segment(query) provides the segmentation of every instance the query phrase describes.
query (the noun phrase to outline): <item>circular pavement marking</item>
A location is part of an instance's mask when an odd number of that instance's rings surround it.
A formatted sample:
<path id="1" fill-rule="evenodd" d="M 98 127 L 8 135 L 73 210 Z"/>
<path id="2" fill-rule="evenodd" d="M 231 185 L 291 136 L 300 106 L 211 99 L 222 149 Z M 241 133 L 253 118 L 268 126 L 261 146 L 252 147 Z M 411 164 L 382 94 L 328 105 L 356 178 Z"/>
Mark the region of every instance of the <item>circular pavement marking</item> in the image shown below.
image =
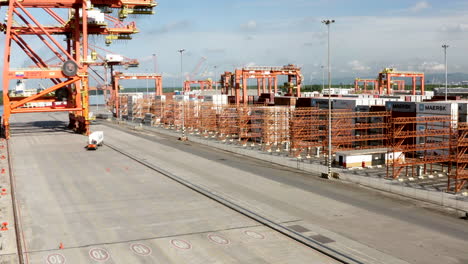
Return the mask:
<path id="1" fill-rule="evenodd" d="M 172 241 L 171 239 L 171 244 L 176 247 L 180 249 L 182 249 L 186 250 L 191 249 L 192 246 L 191 245 L 189 242 L 183 240 L 173 239 Z"/>
<path id="2" fill-rule="evenodd" d="M 110 254 L 104 249 L 100 248 L 94 248 L 89 251 L 89 255 L 92 259 L 96 261 L 101 262 L 107 261 L 110 257 Z"/>
<path id="3" fill-rule="evenodd" d="M 152 250 L 147 246 L 143 244 L 137 243 L 133 244 L 131 244 L 130 247 L 133 252 L 138 255 L 145 256 L 149 256 L 151 254 Z"/>
<path id="4" fill-rule="evenodd" d="M 254 231 L 247 231 L 249 230 L 243 232 L 246 234 L 246 235 L 256 239 L 264 239 L 265 237 L 261 234 Z"/>
<path id="5" fill-rule="evenodd" d="M 47 256 L 46 261 L 47 264 L 62 264 L 66 263 L 66 260 L 64 256 L 60 254 L 56 253 L 55 253 Z"/>
<path id="6" fill-rule="evenodd" d="M 207 237 L 213 242 L 218 243 L 216 244 L 226 245 L 230 243 L 231 242 L 227 239 L 219 235 L 211 234 L 210 233 Z"/>

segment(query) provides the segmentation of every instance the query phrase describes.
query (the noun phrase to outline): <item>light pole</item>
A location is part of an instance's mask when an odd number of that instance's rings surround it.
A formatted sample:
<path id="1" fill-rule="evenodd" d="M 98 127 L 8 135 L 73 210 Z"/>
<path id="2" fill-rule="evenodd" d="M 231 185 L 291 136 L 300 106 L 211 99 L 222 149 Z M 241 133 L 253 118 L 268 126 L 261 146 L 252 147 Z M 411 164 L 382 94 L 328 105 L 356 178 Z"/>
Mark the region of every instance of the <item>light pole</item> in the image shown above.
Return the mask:
<path id="1" fill-rule="evenodd" d="M 149 94 L 149 88 L 148 85 L 149 87 L 148 81 L 149 81 L 147 76 L 146 81 L 146 96 L 150 95 Z M 147 70 L 146 68 L 146 72 L 149 72 L 148 68 Z"/>
<path id="2" fill-rule="evenodd" d="M 445 101 L 447 101 L 448 85 L 448 78 L 447 61 L 447 47 L 448 49 L 449 45 L 445 44 L 441 46 L 444 50 L 445 66 Z"/>
<path id="3" fill-rule="evenodd" d="M 182 93 L 183 94 L 182 101 L 182 119 L 181 117 L 182 125 L 182 137 L 179 139 L 183 141 L 187 140 L 185 133 L 185 116 L 184 118 L 185 113 L 184 108 L 185 104 L 184 99 L 184 94 Z M 182 92 L 184 88 L 183 71 L 183 52 L 185 52 L 185 49 L 179 49 L 178 51 L 180 54 L 181 62 L 180 66 L 181 72 L 181 76 L 182 90 Z"/>
<path id="4" fill-rule="evenodd" d="M 154 66 L 154 73 L 157 73 L 158 71 L 157 62 L 157 58 L 155 53 L 152 54 Z"/>
<path id="5" fill-rule="evenodd" d="M 331 72 L 330 51 L 330 25 L 336 21 L 334 20 L 326 19 L 328 20 L 324 20 L 321 22 L 327 26 L 328 36 L 328 100 L 328 117 L 329 121 L 328 128 L 328 158 L 327 163 L 328 169 L 327 176 L 329 179 L 332 178 L 331 164 L 332 154 L 332 116 L 331 109 L 332 111 L 331 100 Z"/>
<path id="6" fill-rule="evenodd" d="M 323 93 L 325 85 L 325 80 L 324 82 L 325 74 L 324 67 L 323 65 L 321 66 L 322 72 L 322 93 Z"/>
<path id="7" fill-rule="evenodd" d="M 96 110 L 98 113 L 99 109 L 99 96 L 98 89 L 96 86 L 96 106 L 97 108 Z"/>
<path id="8" fill-rule="evenodd" d="M 215 87 L 216 93 L 218 89 L 217 76 L 217 67 L 219 66 L 215 65 L 214 68 L 214 78 L 213 78 L 215 82 Z"/>
<path id="9" fill-rule="evenodd" d="M 181 74 L 182 90 L 183 88 L 183 81 L 184 83 L 183 78 L 183 52 L 187 51 L 184 49 L 179 49 L 178 52 L 179 52 L 181 56 L 180 57 L 180 70 Z"/>

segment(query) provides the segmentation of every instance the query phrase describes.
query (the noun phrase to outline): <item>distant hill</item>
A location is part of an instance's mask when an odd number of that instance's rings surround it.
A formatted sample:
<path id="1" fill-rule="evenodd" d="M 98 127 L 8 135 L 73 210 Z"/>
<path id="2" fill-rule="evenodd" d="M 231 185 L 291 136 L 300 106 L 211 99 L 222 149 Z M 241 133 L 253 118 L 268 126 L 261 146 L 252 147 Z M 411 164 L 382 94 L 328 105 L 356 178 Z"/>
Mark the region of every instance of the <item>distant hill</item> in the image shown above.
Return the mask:
<path id="1" fill-rule="evenodd" d="M 443 73 L 438 73 L 436 74 L 430 73 L 425 75 L 425 82 L 428 84 L 441 84 L 445 83 L 445 74 Z M 463 81 L 467 81 L 468 83 L 468 73 L 462 73 L 458 72 L 460 73 L 449 73 L 448 75 L 448 79 L 449 83 L 458 84 L 462 82 Z M 352 83 L 354 83 L 355 77 L 333 77 L 331 82 L 335 85 L 348 85 Z M 365 79 L 373 79 L 377 78 L 377 75 L 373 76 L 360 76 L 360 78 Z M 313 84 L 319 84 L 316 79 Z"/>
<path id="2" fill-rule="evenodd" d="M 448 76 L 448 82 L 451 83 L 460 83 L 464 81 L 468 81 L 468 74 L 466 73 L 449 73 Z M 426 82 L 429 83 L 445 83 L 445 74 L 441 73 L 443 74 L 427 74 L 426 77 Z"/>

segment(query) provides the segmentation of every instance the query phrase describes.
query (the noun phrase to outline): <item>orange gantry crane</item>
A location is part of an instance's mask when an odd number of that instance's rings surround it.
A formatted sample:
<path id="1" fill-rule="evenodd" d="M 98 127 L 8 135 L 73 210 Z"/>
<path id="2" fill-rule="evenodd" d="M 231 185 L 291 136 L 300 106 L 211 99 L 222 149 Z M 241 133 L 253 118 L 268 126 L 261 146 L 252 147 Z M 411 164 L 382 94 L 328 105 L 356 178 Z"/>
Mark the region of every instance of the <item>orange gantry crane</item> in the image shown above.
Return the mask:
<path id="1" fill-rule="evenodd" d="M 116 72 L 113 74 L 112 87 L 113 85 L 112 92 L 110 102 L 110 106 L 116 116 L 119 117 L 120 110 L 119 97 L 119 89 L 120 91 L 119 82 L 121 80 L 155 80 L 155 95 L 160 97 L 163 93 L 162 84 L 162 77 L 160 74 L 152 73 L 128 73 Z"/>
<path id="2" fill-rule="evenodd" d="M 400 91 L 406 90 L 405 89 L 405 80 L 392 80 L 391 83 L 391 85 L 395 85 L 393 84 L 397 85 L 397 89 Z"/>
<path id="3" fill-rule="evenodd" d="M 377 79 L 366 79 L 356 78 L 354 83 L 355 87 L 355 92 L 360 92 L 366 94 L 379 94 L 379 80 Z M 398 91 L 402 91 L 405 90 L 405 80 L 392 80 L 390 83 L 392 88 L 394 84 L 398 86 L 397 87 Z M 373 88 L 372 90 L 367 88 L 369 84 L 371 84 Z M 363 84 L 363 88 L 362 90 L 360 86 L 361 82 Z"/>
<path id="4" fill-rule="evenodd" d="M 190 80 L 196 77 L 200 70 L 203 63 L 208 59 L 205 57 L 201 57 L 199 61 L 197 63 L 195 67 L 192 72 L 186 74 L 186 80 Z"/>
<path id="5" fill-rule="evenodd" d="M 191 86 L 194 85 L 199 85 L 201 91 L 208 90 L 212 90 L 213 86 L 213 81 L 209 79 L 207 80 L 195 80 L 197 81 L 188 80 L 184 82 L 184 92 L 190 92 L 191 90 Z"/>
<path id="6" fill-rule="evenodd" d="M 221 85 L 221 93 L 227 95 L 231 93 L 232 94 L 236 93 L 235 92 L 234 87 L 235 89 L 234 77 L 232 72 L 229 72 L 227 71 L 223 73 L 222 72 L 220 81 Z"/>
<path id="7" fill-rule="evenodd" d="M 366 79 L 356 78 L 355 81 L 355 92 L 361 91 L 365 94 L 372 92 L 371 90 L 368 90 L 368 85 L 371 84 L 372 84 L 374 89 L 373 90 L 374 94 L 377 90 L 378 92 L 378 80 L 374 79 Z M 360 84 L 363 83 L 364 89 L 362 90 L 360 88 Z"/>
<path id="8" fill-rule="evenodd" d="M 301 87 L 302 79 L 301 68 L 291 64 L 280 67 L 265 67 L 259 66 L 249 67 L 245 67 L 241 69 L 236 69 L 234 73 L 226 72 L 221 76 L 222 94 L 228 94 L 235 95 L 235 101 L 238 106 L 241 102 L 247 105 L 248 99 L 248 79 L 257 79 L 257 92 L 260 96 L 261 91 L 266 92 L 266 80 L 268 80 L 268 91 L 272 94 L 274 86 L 274 93 L 278 93 L 278 85 L 277 87 L 278 76 L 284 75 L 288 77 L 288 93 L 292 95 L 293 94 L 299 98 L 301 95 Z M 296 89 L 295 93 L 293 92 L 294 86 Z M 242 90 L 242 96 L 241 93 L 241 88 Z"/>
<path id="9" fill-rule="evenodd" d="M 424 84 L 425 80 L 424 73 L 420 72 L 397 71 L 396 69 L 392 68 L 386 68 L 380 72 L 377 79 L 367 79 L 355 78 L 355 92 L 361 91 L 362 93 L 385 94 L 390 95 L 394 93 L 393 86 L 396 85 L 398 91 L 405 91 L 405 80 L 397 79 L 392 78 L 412 78 L 412 86 L 411 95 L 418 95 L 417 89 L 418 85 L 417 84 L 419 78 L 419 88 L 420 94 L 424 94 L 425 88 Z M 369 91 L 367 88 L 368 84 L 372 84 L 374 89 Z M 360 88 L 360 83 L 363 83 L 365 89 L 361 90 Z"/>
<path id="10" fill-rule="evenodd" d="M 10 137 L 10 114 L 40 112 L 53 112 L 60 111 L 69 112 L 70 122 L 69 127 L 80 133 L 89 134 L 88 97 L 88 69 L 92 59 L 88 51 L 88 35 L 105 35 L 107 44 L 116 39 L 130 39 L 130 35 L 138 31 L 134 23 L 125 23 L 121 21 L 131 14 L 152 14 L 156 3 L 152 0 L 67 0 L 58 1 L 37 0 L 10 0 L 0 2 L 0 6 L 8 6 L 5 23 L 0 24 L 0 29 L 6 34 L 3 71 L 3 96 L 4 102 L 3 131 L 6 138 Z M 14 96 L 9 89 L 12 83 L 23 79 L 47 79 L 51 81 L 51 86 L 31 96 Z M 59 63 L 52 65 L 28 43 L 34 35 L 45 48 L 53 54 Z M 35 68 L 14 68 L 18 51 L 23 51 L 35 64 Z M 119 9 L 119 20 L 106 15 L 112 9 Z M 56 9 L 69 9 L 68 17 L 64 19 Z M 36 103 L 50 102 L 53 92 L 55 97 L 51 106 L 45 106 Z M 65 107 L 57 108 L 54 101 L 66 101 Z M 56 21 L 56 25 L 50 26 L 44 23 L 50 24 L 50 18 Z M 34 105 L 39 107 L 26 108 L 25 104 Z M 59 40 L 57 36 L 65 36 L 65 41 Z"/>
<path id="11" fill-rule="evenodd" d="M 115 53 L 109 50 L 90 44 L 89 46 L 91 51 L 93 62 L 89 64 L 91 71 L 89 76 L 93 78 L 96 82 L 100 84 L 100 89 L 93 89 L 96 90 L 102 90 L 104 94 L 104 98 L 108 99 L 108 94 L 112 94 L 112 85 L 108 85 L 108 69 L 113 77 L 114 67 L 121 66 L 125 68 L 125 69 L 138 67 L 140 63 L 137 59 L 132 59 Z M 94 68 L 94 66 L 103 68 L 104 76 L 103 78 Z M 104 56 L 95 51 L 97 49 L 106 52 L 106 55 Z"/>
<path id="12" fill-rule="evenodd" d="M 424 84 L 425 80 L 424 73 L 420 72 L 398 71 L 392 68 L 387 68 L 379 73 L 378 80 L 379 85 L 378 86 L 379 89 L 378 94 L 387 94 L 389 95 L 393 93 L 392 86 L 393 83 L 398 83 L 398 90 L 404 90 L 404 85 L 405 85 L 404 81 L 400 80 L 392 80 L 392 78 L 412 78 L 412 86 L 411 95 L 417 95 L 417 81 L 419 78 L 419 90 L 421 95 L 423 95 L 425 91 L 425 86 Z"/>

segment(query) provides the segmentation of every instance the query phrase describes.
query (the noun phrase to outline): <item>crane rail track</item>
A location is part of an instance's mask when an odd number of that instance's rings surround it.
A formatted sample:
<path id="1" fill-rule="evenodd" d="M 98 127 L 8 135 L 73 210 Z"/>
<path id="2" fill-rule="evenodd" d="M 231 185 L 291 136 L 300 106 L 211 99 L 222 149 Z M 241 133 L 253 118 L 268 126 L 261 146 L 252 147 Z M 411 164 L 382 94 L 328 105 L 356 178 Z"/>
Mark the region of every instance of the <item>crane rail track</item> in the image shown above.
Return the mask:
<path id="1" fill-rule="evenodd" d="M 255 212 L 237 204 L 207 189 L 187 180 L 143 159 L 125 151 L 116 146 L 106 142 L 105 145 L 109 148 L 117 152 L 152 170 L 157 172 L 186 187 L 239 213 L 286 236 L 333 259 L 342 263 L 357 264 L 362 264 L 365 263 L 353 257 L 322 244 L 314 239 L 305 236 L 281 224 L 279 224 L 270 219 L 266 218 Z"/>
<path id="2" fill-rule="evenodd" d="M 10 190 L 12 203 L 13 215 L 14 224 L 18 259 L 18 264 L 30 263 L 26 257 L 26 263 L 23 253 L 24 253 L 23 240 L 24 240 L 20 218 L 21 218 L 19 210 L 21 209 L 17 206 L 16 191 L 16 182 L 13 173 L 12 161 L 11 160 L 10 145 L 8 140 L 6 140 L 6 148 L 7 154 L 8 170 L 10 185 Z"/>

